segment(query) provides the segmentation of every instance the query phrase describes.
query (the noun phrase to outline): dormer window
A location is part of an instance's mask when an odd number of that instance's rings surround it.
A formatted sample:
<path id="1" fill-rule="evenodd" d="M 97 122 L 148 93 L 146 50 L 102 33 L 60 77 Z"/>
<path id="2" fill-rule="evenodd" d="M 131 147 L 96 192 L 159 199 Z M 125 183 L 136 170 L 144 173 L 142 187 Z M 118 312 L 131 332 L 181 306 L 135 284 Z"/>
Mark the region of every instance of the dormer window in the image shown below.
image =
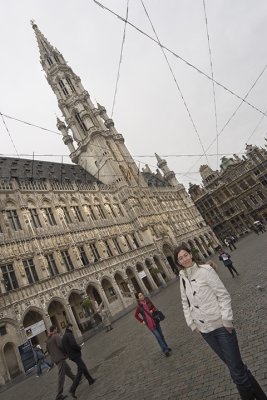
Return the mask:
<path id="1" fill-rule="evenodd" d="M 61 80 L 59 80 L 59 85 L 64 95 L 67 95 L 65 96 L 69 95 L 68 91 L 63 81 Z"/>

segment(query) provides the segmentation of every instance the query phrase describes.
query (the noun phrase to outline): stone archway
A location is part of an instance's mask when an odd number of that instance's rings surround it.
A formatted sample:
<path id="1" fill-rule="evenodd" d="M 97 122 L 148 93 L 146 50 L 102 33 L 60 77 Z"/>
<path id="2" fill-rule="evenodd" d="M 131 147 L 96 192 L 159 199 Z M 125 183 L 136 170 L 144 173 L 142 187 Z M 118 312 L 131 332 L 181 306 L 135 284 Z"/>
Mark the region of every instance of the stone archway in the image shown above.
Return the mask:
<path id="1" fill-rule="evenodd" d="M 128 267 L 126 270 L 126 274 L 129 280 L 133 286 L 134 290 L 135 290 L 135 294 L 136 294 L 143 291 L 142 290 L 139 284 L 133 271 L 131 267 Z"/>
<path id="2" fill-rule="evenodd" d="M 151 260 L 150 259 L 146 259 L 145 262 L 145 264 L 148 270 L 152 277 L 152 278 L 157 286 L 158 288 L 161 284 L 158 274 L 160 271 L 157 267 L 153 266 L 153 264 Z"/>
<path id="3" fill-rule="evenodd" d="M 50 317 L 52 325 L 56 326 L 59 333 L 63 333 L 65 329 L 67 322 L 69 322 L 69 318 L 66 310 L 63 304 L 58 300 L 52 300 L 48 308 L 48 313 Z"/>
<path id="4" fill-rule="evenodd" d="M 81 293 L 77 292 L 78 291 L 73 291 L 69 296 L 68 301 L 72 311 L 74 317 L 79 329 L 82 333 L 84 331 L 83 326 L 84 321 L 85 323 L 85 316 L 83 310 L 82 304 L 83 300 Z"/>
<path id="5" fill-rule="evenodd" d="M 131 295 L 130 290 L 128 285 L 125 281 L 122 276 L 119 272 L 116 272 L 114 276 L 114 278 L 122 295 L 122 296 L 127 297 L 131 297 Z"/>
<path id="6" fill-rule="evenodd" d="M 179 272 L 175 262 L 174 261 L 173 254 L 173 250 L 171 246 L 165 243 L 164 245 L 163 243 L 162 251 L 166 258 L 171 268 L 175 275 L 179 275 Z"/>
<path id="7" fill-rule="evenodd" d="M 36 345 L 40 343 L 41 347 L 45 347 L 45 343 L 47 338 L 46 328 L 41 310 L 35 309 L 28 309 L 30 310 L 26 311 L 23 320 L 23 325 L 27 338 L 31 340 L 32 345 Z"/>
<path id="8" fill-rule="evenodd" d="M 101 283 L 103 289 L 109 303 L 109 304 L 115 302 L 118 298 L 118 297 L 114 288 L 111 281 L 107 278 L 103 278 L 102 282 Z"/>
<path id="9" fill-rule="evenodd" d="M 164 280 L 167 281 L 169 280 L 169 278 L 166 273 L 163 266 L 159 256 L 158 255 L 154 255 L 153 258 L 155 264 L 157 268 L 160 272 Z"/>
<path id="10" fill-rule="evenodd" d="M 138 263 L 136 266 L 137 271 L 139 278 L 144 285 L 146 289 L 148 292 L 152 292 L 153 290 L 153 289 L 146 274 L 142 265 L 143 264 Z M 143 292 L 143 290 L 140 291 Z"/>
<path id="11" fill-rule="evenodd" d="M 17 357 L 15 350 L 15 346 L 13 343 L 9 342 L 7 343 L 6 343 L 3 349 L 4 358 L 5 358 L 7 369 L 10 379 L 12 379 L 19 375 L 21 373 Z"/>
<path id="12" fill-rule="evenodd" d="M 92 305 L 91 306 L 93 311 L 96 312 L 98 307 L 103 301 L 98 289 L 92 284 L 89 284 L 87 287 L 86 292 L 88 296 L 88 298 L 92 301 Z"/>

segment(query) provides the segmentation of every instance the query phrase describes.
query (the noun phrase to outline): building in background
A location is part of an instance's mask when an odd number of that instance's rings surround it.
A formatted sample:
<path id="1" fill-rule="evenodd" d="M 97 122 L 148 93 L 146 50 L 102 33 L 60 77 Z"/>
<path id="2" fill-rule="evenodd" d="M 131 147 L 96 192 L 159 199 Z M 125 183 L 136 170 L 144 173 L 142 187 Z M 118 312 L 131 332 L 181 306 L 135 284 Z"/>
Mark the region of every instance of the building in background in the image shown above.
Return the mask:
<path id="1" fill-rule="evenodd" d="M 245 233 L 255 228 L 254 223 L 257 219 L 266 224 L 267 218 L 267 150 L 256 146 L 246 145 L 246 153 L 241 159 L 235 155 L 231 158 L 223 157 L 220 168 L 220 172 L 214 171 L 207 165 L 200 166 L 200 173 L 202 178 L 203 186 L 190 184 L 189 193 L 191 197 L 207 224 L 209 224 L 216 236 L 222 240 L 229 235 L 234 235 L 241 236 Z"/>
<path id="2" fill-rule="evenodd" d="M 141 172 L 126 147 L 123 136 L 119 134 L 103 106 L 93 104 L 80 79 L 67 64 L 62 54 L 49 43 L 33 22 L 33 27 L 40 52 L 40 60 L 48 82 L 56 96 L 65 121 L 57 120 L 57 126 L 69 151 L 73 165 L 16 158 L 0 158 L 0 286 L 0 384 L 4 384 L 24 369 L 18 350 L 22 346 L 28 349 L 27 340 L 45 346 L 46 333 L 51 323 L 57 326 L 59 332 L 63 332 L 67 322 L 72 322 L 76 336 L 85 335 L 97 324 L 97 311 L 101 302 L 114 319 L 135 304 L 135 292 L 148 294 L 164 286 L 175 277 L 175 265 L 173 259 L 173 250 L 176 243 L 187 242 L 203 259 L 212 254 L 219 243 L 211 229 L 205 222 L 184 188 L 169 169 L 166 161 L 156 155 L 159 170 L 154 174 L 147 165 Z"/>

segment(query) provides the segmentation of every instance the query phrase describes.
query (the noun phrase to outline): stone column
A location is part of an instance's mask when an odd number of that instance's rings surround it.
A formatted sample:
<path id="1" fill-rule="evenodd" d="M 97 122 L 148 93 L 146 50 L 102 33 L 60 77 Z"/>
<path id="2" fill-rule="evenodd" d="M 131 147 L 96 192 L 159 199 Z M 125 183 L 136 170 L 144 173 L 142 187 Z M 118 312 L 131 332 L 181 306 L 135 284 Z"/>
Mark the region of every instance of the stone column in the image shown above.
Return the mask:
<path id="1" fill-rule="evenodd" d="M 127 307 L 122 295 L 119 287 L 115 279 L 112 279 L 112 284 L 116 293 L 122 304 L 123 308 L 126 308 Z"/>
<path id="2" fill-rule="evenodd" d="M 137 271 L 137 274 L 135 274 L 135 279 L 136 277 L 137 282 L 139 285 L 144 295 L 148 295 L 149 293 L 149 292 L 144 283 L 143 282 L 143 281 L 139 276 Z"/>
<path id="3" fill-rule="evenodd" d="M 68 302 L 67 304 L 67 311 L 70 318 L 70 322 L 71 322 L 73 326 L 73 330 L 74 336 L 79 337 L 83 336 L 78 326 L 76 319 L 74 315 L 70 304 Z"/>
<path id="4" fill-rule="evenodd" d="M 149 282 L 153 290 L 157 290 L 158 288 L 158 287 L 153 278 L 149 270 L 145 265 L 143 268 L 147 276 Z"/>

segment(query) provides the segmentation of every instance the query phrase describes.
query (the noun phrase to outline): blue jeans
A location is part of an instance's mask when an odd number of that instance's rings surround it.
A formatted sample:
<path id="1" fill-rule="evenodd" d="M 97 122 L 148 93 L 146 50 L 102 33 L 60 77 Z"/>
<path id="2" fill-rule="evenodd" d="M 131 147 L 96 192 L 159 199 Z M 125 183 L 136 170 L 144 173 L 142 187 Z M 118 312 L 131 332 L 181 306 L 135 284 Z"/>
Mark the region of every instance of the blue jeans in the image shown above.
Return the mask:
<path id="1" fill-rule="evenodd" d="M 208 333 L 201 333 L 203 337 L 208 344 L 220 358 L 227 366 L 229 368 L 231 376 L 234 382 L 238 388 L 246 390 L 246 389 L 250 390 L 252 387 L 247 368 L 242 361 L 239 348 L 236 333 L 234 329 L 231 334 L 223 327 L 222 327 Z"/>
<path id="2" fill-rule="evenodd" d="M 166 342 L 160 326 L 160 324 L 156 324 L 156 326 L 154 330 L 152 332 L 156 338 L 161 348 L 164 353 L 168 352 L 168 346 Z"/>

